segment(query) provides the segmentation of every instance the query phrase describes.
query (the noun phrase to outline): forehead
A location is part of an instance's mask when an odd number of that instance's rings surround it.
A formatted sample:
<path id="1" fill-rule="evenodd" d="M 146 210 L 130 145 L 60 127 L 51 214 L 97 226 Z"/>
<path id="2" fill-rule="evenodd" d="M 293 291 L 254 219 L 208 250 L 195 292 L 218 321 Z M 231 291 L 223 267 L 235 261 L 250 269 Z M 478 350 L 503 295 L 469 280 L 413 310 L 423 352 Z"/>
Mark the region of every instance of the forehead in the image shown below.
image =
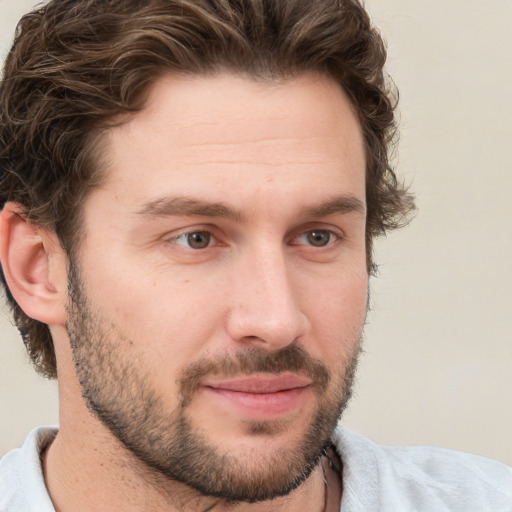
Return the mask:
<path id="1" fill-rule="evenodd" d="M 236 187 L 243 198 L 244 193 L 272 182 L 277 187 L 287 187 L 289 194 L 316 180 L 318 188 L 333 186 L 330 180 L 350 188 L 350 192 L 364 198 L 365 155 L 360 125 L 351 103 L 340 86 L 325 76 L 307 75 L 281 82 L 259 81 L 231 74 L 220 74 L 215 76 L 191 77 L 164 76 L 157 81 L 150 90 L 145 107 L 125 123 L 109 130 L 106 151 L 109 171 L 105 188 L 131 189 L 133 200 L 147 201 L 151 195 L 167 192 L 188 194 L 191 190 L 179 190 L 180 186 L 192 188 L 195 196 L 217 192 L 228 196 L 230 191 L 227 187 Z"/>

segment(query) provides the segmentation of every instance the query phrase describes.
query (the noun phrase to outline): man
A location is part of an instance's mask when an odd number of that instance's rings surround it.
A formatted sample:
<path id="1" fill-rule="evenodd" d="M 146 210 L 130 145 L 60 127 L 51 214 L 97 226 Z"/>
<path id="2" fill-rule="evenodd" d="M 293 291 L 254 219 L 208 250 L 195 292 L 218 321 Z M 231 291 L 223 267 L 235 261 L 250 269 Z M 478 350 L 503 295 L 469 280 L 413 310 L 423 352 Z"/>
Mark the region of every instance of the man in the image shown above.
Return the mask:
<path id="1" fill-rule="evenodd" d="M 0 94 L 1 235 L 0 256 L 13 316 L 38 371 L 59 381 L 60 429 L 35 429 L 22 448 L 8 453 L 0 463 L 0 511 L 177 510 L 293 511 L 512 510 L 512 473 L 508 467 L 484 459 L 432 449 L 383 449 L 335 425 L 349 398 L 365 319 L 373 237 L 402 224 L 413 204 L 389 168 L 387 153 L 394 127 L 393 104 L 383 79 L 384 47 L 357 0 L 156 0 L 152 1 L 54 0 L 23 19 L 6 63 Z"/>

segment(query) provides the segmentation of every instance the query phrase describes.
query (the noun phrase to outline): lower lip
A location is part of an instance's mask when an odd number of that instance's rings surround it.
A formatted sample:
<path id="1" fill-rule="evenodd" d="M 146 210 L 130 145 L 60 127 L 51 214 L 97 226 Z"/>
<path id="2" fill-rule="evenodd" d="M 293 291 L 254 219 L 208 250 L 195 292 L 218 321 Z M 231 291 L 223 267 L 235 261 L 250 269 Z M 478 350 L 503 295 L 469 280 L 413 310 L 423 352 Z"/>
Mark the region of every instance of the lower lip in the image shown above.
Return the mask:
<path id="1" fill-rule="evenodd" d="M 287 414 L 296 410 L 302 405 L 308 392 L 308 387 L 295 388 L 271 393 L 253 393 L 243 392 L 207 387 L 202 388 L 209 394 L 216 397 L 229 406 L 236 409 L 244 415 L 256 420 L 274 419 Z"/>

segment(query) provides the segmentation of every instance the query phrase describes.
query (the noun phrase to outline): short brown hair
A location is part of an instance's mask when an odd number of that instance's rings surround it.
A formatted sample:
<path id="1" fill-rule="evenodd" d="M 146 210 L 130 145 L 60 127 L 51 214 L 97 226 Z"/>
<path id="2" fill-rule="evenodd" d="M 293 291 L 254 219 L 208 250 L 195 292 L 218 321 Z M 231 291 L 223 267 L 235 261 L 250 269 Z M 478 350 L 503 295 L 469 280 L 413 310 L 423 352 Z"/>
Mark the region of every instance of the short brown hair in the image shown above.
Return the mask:
<path id="1" fill-rule="evenodd" d="M 144 107 L 144 92 L 163 73 L 202 74 L 229 71 L 261 79 L 286 79 L 311 71 L 327 74 L 344 88 L 357 111 L 363 130 L 367 162 L 366 188 L 368 213 L 366 233 L 368 268 L 372 271 L 372 241 L 375 236 L 403 224 L 413 205 L 411 197 L 397 180 L 389 164 L 389 152 L 395 128 L 393 95 L 389 93 L 383 71 L 386 53 L 382 38 L 371 25 L 368 15 L 358 0 L 52 0 L 46 5 L 23 17 L 17 28 L 14 44 L 7 58 L 0 88 L 0 208 L 9 200 L 22 204 L 29 222 L 54 230 L 68 255 L 76 248 L 80 227 L 81 206 L 89 191 L 102 182 L 101 168 L 94 159 L 96 143 L 103 129 L 121 114 L 136 112 Z M 56 377 L 56 360 L 48 326 L 27 317 L 5 287 L 14 318 L 35 367 L 47 377 Z"/>

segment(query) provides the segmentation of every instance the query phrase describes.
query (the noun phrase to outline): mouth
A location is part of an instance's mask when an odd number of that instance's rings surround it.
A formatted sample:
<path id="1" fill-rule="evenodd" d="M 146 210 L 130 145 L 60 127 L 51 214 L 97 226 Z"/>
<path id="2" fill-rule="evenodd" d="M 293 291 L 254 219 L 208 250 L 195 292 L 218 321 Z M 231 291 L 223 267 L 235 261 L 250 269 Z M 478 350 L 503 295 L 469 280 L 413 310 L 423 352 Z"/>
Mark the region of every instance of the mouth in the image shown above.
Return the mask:
<path id="1" fill-rule="evenodd" d="M 312 383 L 310 379 L 293 374 L 280 374 L 278 375 L 258 375 L 221 381 L 208 381 L 203 383 L 202 388 L 209 396 L 217 401 L 219 406 L 228 408 L 250 419 L 259 421 L 279 418 L 299 409 L 304 402 L 312 387 Z"/>

